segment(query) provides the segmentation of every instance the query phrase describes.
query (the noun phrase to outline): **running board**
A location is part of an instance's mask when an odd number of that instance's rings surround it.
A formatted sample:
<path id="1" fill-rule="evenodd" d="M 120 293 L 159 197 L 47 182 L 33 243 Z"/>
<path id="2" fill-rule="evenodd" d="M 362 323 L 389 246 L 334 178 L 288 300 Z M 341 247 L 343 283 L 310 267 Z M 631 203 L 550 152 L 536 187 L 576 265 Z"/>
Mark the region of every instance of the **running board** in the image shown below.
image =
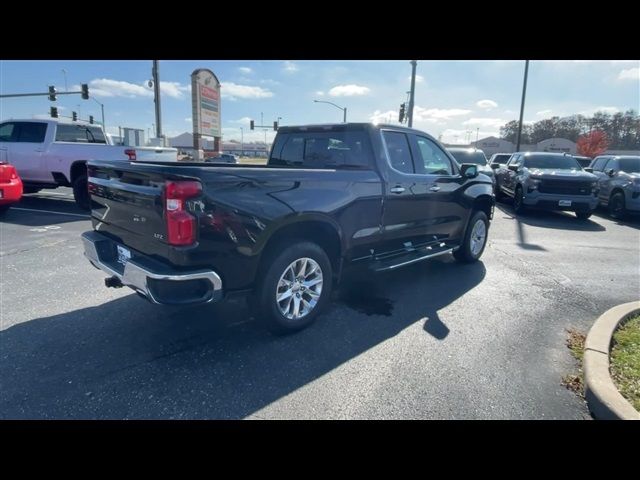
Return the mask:
<path id="1" fill-rule="evenodd" d="M 421 253 L 416 252 L 408 255 L 404 255 L 399 258 L 383 261 L 377 261 L 372 264 L 370 268 L 375 272 L 388 271 L 418 262 L 434 258 L 446 254 L 452 253 L 455 248 L 446 248 L 446 249 L 424 254 L 424 249 Z"/>

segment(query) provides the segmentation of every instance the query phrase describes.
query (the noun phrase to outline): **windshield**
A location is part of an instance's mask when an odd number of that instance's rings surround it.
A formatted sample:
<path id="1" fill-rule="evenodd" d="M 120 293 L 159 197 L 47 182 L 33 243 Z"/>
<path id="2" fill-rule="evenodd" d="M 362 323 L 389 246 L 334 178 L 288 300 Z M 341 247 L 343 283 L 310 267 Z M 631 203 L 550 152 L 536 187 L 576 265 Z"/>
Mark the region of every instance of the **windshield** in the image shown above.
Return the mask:
<path id="1" fill-rule="evenodd" d="M 633 157 L 631 158 L 623 158 L 619 159 L 620 170 L 629 173 L 640 173 L 640 157 Z"/>
<path id="2" fill-rule="evenodd" d="M 543 155 L 537 156 L 533 155 L 531 156 L 525 156 L 524 165 L 526 168 L 533 169 L 555 169 L 578 170 L 582 169 L 578 162 L 572 156 L 556 155 Z"/>
<path id="3" fill-rule="evenodd" d="M 454 157 L 459 164 L 466 163 L 471 163 L 479 165 L 486 165 L 487 163 L 486 157 L 482 151 L 466 150 L 457 150 L 451 151 L 450 152 Z"/>

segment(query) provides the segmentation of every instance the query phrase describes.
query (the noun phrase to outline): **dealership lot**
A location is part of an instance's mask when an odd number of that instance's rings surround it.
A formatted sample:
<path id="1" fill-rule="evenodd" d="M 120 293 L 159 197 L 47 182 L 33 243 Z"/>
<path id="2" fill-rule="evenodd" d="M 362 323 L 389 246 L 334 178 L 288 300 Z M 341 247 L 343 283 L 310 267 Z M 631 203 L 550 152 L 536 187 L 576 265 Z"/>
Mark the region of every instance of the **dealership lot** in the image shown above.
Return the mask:
<path id="1" fill-rule="evenodd" d="M 333 304 L 314 326 L 293 336 L 279 338 L 272 336 L 252 320 L 242 299 L 204 307 L 165 307 L 149 304 L 128 289 L 105 289 L 103 274 L 84 259 L 79 235 L 91 227 L 87 214 L 75 207 L 70 188 L 28 195 L 5 215 L 0 226 L 1 279 L 0 384 L 0 418 L 536 418 L 590 418 L 583 401 L 560 385 L 562 377 L 576 368 L 565 344 L 567 327 L 586 331 L 597 316 L 615 304 L 637 300 L 640 289 L 640 220 L 614 221 L 601 212 L 582 223 L 571 214 L 536 212 L 515 219 L 510 206 L 498 203 L 482 262 L 462 266 L 445 257 L 365 279 L 355 278 L 336 293 Z"/>

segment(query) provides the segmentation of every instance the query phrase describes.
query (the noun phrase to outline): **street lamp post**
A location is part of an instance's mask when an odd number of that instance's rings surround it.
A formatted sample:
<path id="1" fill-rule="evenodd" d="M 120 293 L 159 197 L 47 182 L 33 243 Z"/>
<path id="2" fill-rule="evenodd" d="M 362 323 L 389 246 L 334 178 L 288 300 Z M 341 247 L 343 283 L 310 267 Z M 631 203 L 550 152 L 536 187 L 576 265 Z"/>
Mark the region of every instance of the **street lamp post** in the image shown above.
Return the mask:
<path id="1" fill-rule="evenodd" d="M 241 156 L 245 155 L 244 154 L 244 150 L 243 135 L 243 127 L 240 127 L 241 135 Z"/>
<path id="2" fill-rule="evenodd" d="M 523 124 L 523 116 L 525 100 L 526 92 L 527 80 L 528 74 L 529 60 L 526 60 L 525 66 L 523 86 L 520 114 L 519 121 L 518 130 L 516 151 L 520 151 L 521 140 L 521 136 Z"/>
<path id="3" fill-rule="evenodd" d="M 62 69 L 61 71 L 62 71 L 64 78 L 65 88 L 65 92 L 69 91 L 68 90 L 67 83 L 67 73 L 66 69 Z"/>
<path id="4" fill-rule="evenodd" d="M 346 123 L 347 121 L 347 108 L 345 107 L 341 107 L 331 102 L 325 101 L 315 100 L 314 98 L 314 103 L 326 103 L 334 106 L 339 109 L 343 111 L 343 123 Z"/>
<path id="5" fill-rule="evenodd" d="M 106 133 L 106 129 L 104 112 L 104 104 L 103 104 L 94 98 L 93 97 L 89 97 L 101 106 L 102 125 Z"/>

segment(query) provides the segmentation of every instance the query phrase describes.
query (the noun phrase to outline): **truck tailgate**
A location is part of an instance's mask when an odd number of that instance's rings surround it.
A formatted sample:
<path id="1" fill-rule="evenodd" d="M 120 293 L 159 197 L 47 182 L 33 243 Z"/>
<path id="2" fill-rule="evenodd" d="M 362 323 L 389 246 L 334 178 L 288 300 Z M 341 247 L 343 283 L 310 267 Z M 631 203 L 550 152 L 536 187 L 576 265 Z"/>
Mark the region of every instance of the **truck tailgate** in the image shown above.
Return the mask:
<path id="1" fill-rule="evenodd" d="M 124 243 L 143 252 L 151 253 L 153 244 L 167 244 L 166 226 L 163 205 L 163 194 L 166 178 L 143 165 L 133 165 L 127 162 L 100 162 L 99 166 L 89 163 L 88 168 L 88 185 L 92 200 L 92 219 L 96 230 L 112 234 Z"/>
<path id="2" fill-rule="evenodd" d="M 137 161 L 150 162 L 177 162 L 177 148 L 157 147 L 135 147 Z"/>

